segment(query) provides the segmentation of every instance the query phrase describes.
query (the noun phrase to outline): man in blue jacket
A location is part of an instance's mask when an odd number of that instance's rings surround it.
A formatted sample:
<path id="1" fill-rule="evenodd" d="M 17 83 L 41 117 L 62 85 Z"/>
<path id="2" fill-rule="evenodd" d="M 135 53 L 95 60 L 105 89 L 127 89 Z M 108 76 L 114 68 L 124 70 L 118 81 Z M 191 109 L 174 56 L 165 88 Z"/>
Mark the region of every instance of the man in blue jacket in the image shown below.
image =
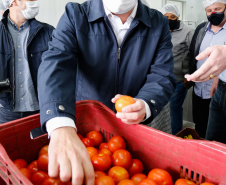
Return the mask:
<path id="1" fill-rule="evenodd" d="M 38 14 L 39 8 L 38 1 L 3 0 L 1 0 L 6 10 L 4 14 L 1 22 L 0 20 L 0 94 L 0 124 L 34 114 L 39 112 L 39 107 L 37 95 L 37 73 L 41 60 L 42 53 L 48 49 L 48 42 L 51 38 L 53 27 L 43 23 L 38 22 L 34 17 Z"/>
<path id="2" fill-rule="evenodd" d="M 38 78 L 38 91 L 40 103 L 41 122 L 44 130 L 46 129 L 51 138 L 49 148 L 49 175 L 52 177 L 60 176 L 61 180 L 68 181 L 72 177 L 72 184 L 82 184 L 84 176 L 87 185 L 94 184 L 94 171 L 87 152 L 84 146 L 76 134 L 75 123 L 75 102 L 79 100 L 85 100 L 90 99 L 100 101 L 114 111 L 114 104 L 117 98 L 122 95 L 129 95 L 136 98 L 136 103 L 124 108 L 122 113 L 117 113 L 116 116 L 127 124 L 150 123 L 166 104 L 173 92 L 175 85 L 175 78 L 173 72 L 173 62 L 171 38 L 167 19 L 158 11 L 151 9 L 144 5 L 138 0 L 90 0 L 82 4 L 70 3 L 66 6 L 66 9 L 58 24 L 57 28 L 53 33 L 53 39 L 49 46 L 49 50 L 43 54 L 43 61 L 39 69 Z"/>

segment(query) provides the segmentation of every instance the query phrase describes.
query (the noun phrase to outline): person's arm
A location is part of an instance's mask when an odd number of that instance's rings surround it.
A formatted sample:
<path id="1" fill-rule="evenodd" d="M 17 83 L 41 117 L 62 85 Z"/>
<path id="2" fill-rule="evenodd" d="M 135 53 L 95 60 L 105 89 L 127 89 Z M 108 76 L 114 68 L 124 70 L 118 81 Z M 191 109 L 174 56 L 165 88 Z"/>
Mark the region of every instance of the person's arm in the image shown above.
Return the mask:
<path id="1" fill-rule="evenodd" d="M 57 28 L 53 32 L 52 40 L 49 44 L 49 50 L 43 54 L 43 60 L 39 68 L 38 77 L 38 91 L 40 107 L 40 112 L 42 128 L 46 129 L 45 125 L 47 121 L 55 118 L 56 117 L 66 117 L 75 121 L 75 90 L 76 82 L 77 60 L 78 50 L 76 32 L 74 22 L 77 13 L 74 6 L 79 6 L 76 4 L 69 3 L 66 7 L 66 9 L 58 24 Z M 94 185 L 94 171 L 87 150 L 77 135 L 76 130 L 72 127 L 59 127 L 52 131 L 50 136 L 49 153 L 49 163 L 48 172 L 51 177 L 58 177 L 58 175 L 63 182 L 68 181 L 72 178 L 72 184 L 82 184 L 84 176 L 87 185 Z M 55 124 L 55 120 L 54 123 L 49 124 Z"/>
<path id="2" fill-rule="evenodd" d="M 185 79 L 186 77 L 188 81 L 201 82 L 211 80 L 210 75 L 212 75 L 212 77 L 216 77 L 217 76 L 226 69 L 226 46 L 224 45 L 222 46 L 213 46 L 208 48 L 201 53 L 195 58 L 198 60 L 202 60 L 208 57 L 208 58 L 202 66 L 196 71 L 193 74 L 189 75 L 185 75 Z"/>
<path id="3" fill-rule="evenodd" d="M 136 103 L 132 105 L 127 106 L 122 113 L 117 113 L 117 117 L 121 119 L 124 123 L 131 124 L 136 124 L 141 122 L 144 118 L 146 114 L 145 104 L 143 101 L 147 103 L 150 109 L 151 116 L 143 123 L 146 124 L 151 122 L 168 102 L 170 97 L 172 94 L 176 84 L 176 80 L 173 71 L 173 57 L 171 49 L 172 49 L 171 37 L 167 19 L 165 18 L 160 20 L 163 21 L 163 25 L 161 35 L 156 49 L 154 54 L 154 58 L 149 60 L 152 60 L 153 62 L 151 66 L 149 66 L 150 69 L 146 77 L 146 81 L 136 97 Z M 115 100 L 112 101 L 115 102 Z"/>

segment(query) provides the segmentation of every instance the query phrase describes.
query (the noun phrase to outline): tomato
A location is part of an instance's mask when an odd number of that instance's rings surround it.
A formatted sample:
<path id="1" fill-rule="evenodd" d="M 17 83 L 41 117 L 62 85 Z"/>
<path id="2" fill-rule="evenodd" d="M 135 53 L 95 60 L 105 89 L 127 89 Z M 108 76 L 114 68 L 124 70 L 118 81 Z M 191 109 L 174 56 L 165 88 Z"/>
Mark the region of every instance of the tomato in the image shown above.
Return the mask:
<path id="1" fill-rule="evenodd" d="M 107 148 L 108 150 L 108 143 L 101 143 L 99 146 L 99 150 L 104 149 L 102 148 Z"/>
<path id="2" fill-rule="evenodd" d="M 147 177 L 146 175 L 141 173 L 138 173 L 134 175 L 131 177 L 131 180 L 135 182 L 135 184 L 137 184 L 144 179 L 148 178 Z"/>
<path id="3" fill-rule="evenodd" d="M 121 97 L 117 99 L 115 104 L 115 108 L 118 112 L 122 112 L 122 108 L 128 105 L 135 103 L 135 101 L 132 97 L 128 96 L 121 96 Z"/>
<path id="4" fill-rule="evenodd" d="M 69 182 L 63 182 L 58 178 L 59 179 L 54 179 L 50 177 L 47 177 L 42 184 L 43 185 L 71 185 L 71 184 L 70 180 Z"/>
<path id="5" fill-rule="evenodd" d="M 43 147 L 42 147 L 40 151 L 39 152 L 39 156 L 40 156 L 45 153 L 48 153 L 48 147 L 50 146 L 47 145 Z"/>
<path id="6" fill-rule="evenodd" d="M 95 171 L 107 171 L 111 166 L 111 157 L 109 155 L 105 154 L 96 154 L 98 155 L 94 155 L 91 160 Z"/>
<path id="7" fill-rule="evenodd" d="M 156 168 L 156 169 L 151 170 L 149 173 L 147 178 L 155 181 L 157 185 L 173 185 L 173 183 L 172 178 L 168 172 L 162 169 L 160 169 Z"/>
<path id="8" fill-rule="evenodd" d="M 109 149 L 105 148 L 101 149 L 99 151 L 100 154 L 109 154 L 107 155 L 112 156 L 112 154 Z"/>
<path id="9" fill-rule="evenodd" d="M 43 183 L 46 178 L 48 178 L 48 176 L 47 172 L 41 171 L 37 171 L 39 172 L 36 172 L 32 175 L 31 180 L 32 183 L 34 184 L 41 185 Z"/>
<path id="10" fill-rule="evenodd" d="M 94 143 L 93 139 L 89 138 L 85 138 L 81 139 L 81 140 L 85 146 L 86 147 L 94 147 Z"/>
<path id="11" fill-rule="evenodd" d="M 12 162 L 16 165 L 16 167 L 19 169 L 28 167 L 27 166 L 27 162 L 23 159 L 17 159 Z"/>
<path id="12" fill-rule="evenodd" d="M 215 185 L 215 184 L 207 182 L 203 182 L 205 183 L 201 183 L 200 185 Z"/>
<path id="13" fill-rule="evenodd" d="M 96 179 L 102 176 L 106 176 L 108 175 L 104 172 L 100 171 L 95 171 L 95 179 Z"/>
<path id="14" fill-rule="evenodd" d="M 131 155 L 129 151 L 122 149 L 115 151 L 112 156 L 112 162 L 113 166 L 120 166 L 126 168 L 124 169 L 128 169 L 130 167 L 131 163 Z"/>
<path id="15" fill-rule="evenodd" d="M 32 162 L 27 166 L 27 169 L 31 171 L 32 174 L 38 171 L 38 167 L 37 160 L 36 160 Z"/>
<path id="16" fill-rule="evenodd" d="M 86 148 L 89 154 L 90 158 L 91 160 L 93 156 L 98 154 L 98 149 L 97 149 L 93 147 L 88 147 Z"/>
<path id="17" fill-rule="evenodd" d="M 99 131 L 92 131 L 88 133 L 87 133 L 86 137 L 89 138 L 93 139 L 94 143 L 95 148 L 96 147 L 100 147 L 99 146 L 103 141 L 104 139 L 102 135 Z"/>
<path id="18" fill-rule="evenodd" d="M 136 174 L 138 173 L 142 173 L 143 171 L 143 163 L 138 159 L 132 159 L 131 164 L 128 170 L 130 177 L 131 177 Z"/>
<path id="19" fill-rule="evenodd" d="M 108 149 L 113 153 L 117 150 L 122 149 L 126 149 L 126 145 L 124 139 L 120 136 L 115 136 L 111 138 L 108 143 Z"/>
<path id="20" fill-rule="evenodd" d="M 22 168 L 20 169 L 19 169 L 24 176 L 28 179 L 31 180 L 31 174 L 32 176 L 31 172 L 32 171 L 30 171 L 26 168 Z"/>
<path id="21" fill-rule="evenodd" d="M 121 181 L 125 179 L 129 179 L 129 175 L 128 171 L 124 168 L 119 166 L 115 166 L 111 168 L 108 173 L 108 176 L 112 177 L 112 178 L 116 184 Z"/>
<path id="22" fill-rule="evenodd" d="M 77 135 L 80 139 L 81 141 L 84 137 L 80 134 L 77 134 Z"/>
<path id="23" fill-rule="evenodd" d="M 156 182 L 150 179 L 144 179 L 140 181 L 137 185 L 157 185 Z M 162 185 L 164 185 L 163 183 Z"/>
<path id="24" fill-rule="evenodd" d="M 121 181 L 116 185 L 136 185 L 135 182 L 131 181 L 133 180 L 127 179 L 125 179 Z"/>
<path id="25" fill-rule="evenodd" d="M 56 181 L 57 180 L 50 177 L 48 177 L 43 181 L 42 185 L 54 185 L 54 184 Z"/>
<path id="26" fill-rule="evenodd" d="M 112 178 L 108 176 L 102 176 L 96 179 L 95 180 L 95 185 L 115 185 L 115 184 Z"/>
<path id="27" fill-rule="evenodd" d="M 47 173 L 48 169 L 48 153 L 45 153 L 40 156 L 39 157 L 37 161 L 38 169 L 42 171 L 46 171 Z"/>
<path id="28" fill-rule="evenodd" d="M 189 180 L 185 179 L 178 179 L 175 183 L 174 185 L 195 185 L 197 184 Z"/>

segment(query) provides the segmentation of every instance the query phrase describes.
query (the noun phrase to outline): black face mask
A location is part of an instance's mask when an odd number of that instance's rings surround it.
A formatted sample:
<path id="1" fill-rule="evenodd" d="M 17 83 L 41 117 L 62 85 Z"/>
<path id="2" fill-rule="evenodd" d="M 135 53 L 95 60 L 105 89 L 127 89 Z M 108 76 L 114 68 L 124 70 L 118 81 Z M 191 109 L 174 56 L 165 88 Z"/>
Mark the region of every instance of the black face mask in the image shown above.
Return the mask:
<path id="1" fill-rule="evenodd" d="M 225 16 L 224 14 L 225 10 L 224 8 L 224 11 L 220 13 L 214 12 L 210 15 L 208 16 L 207 17 L 210 23 L 213 25 L 217 26 L 224 20 Z"/>
<path id="2" fill-rule="evenodd" d="M 175 20 L 168 19 L 169 23 L 170 30 L 172 30 L 176 29 L 177 25 L 178 25 L 178 20 L 177 19 Z"/>

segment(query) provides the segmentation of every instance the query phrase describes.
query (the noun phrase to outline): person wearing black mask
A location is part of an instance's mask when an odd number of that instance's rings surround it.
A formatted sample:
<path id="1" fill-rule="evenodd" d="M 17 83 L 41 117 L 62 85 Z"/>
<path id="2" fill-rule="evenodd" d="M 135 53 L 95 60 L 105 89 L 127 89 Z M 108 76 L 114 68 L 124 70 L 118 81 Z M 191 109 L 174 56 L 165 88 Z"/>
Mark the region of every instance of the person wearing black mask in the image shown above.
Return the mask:
<path id="1" fill-rule="evenodd" d="M 197 61 L 196 56 L 211 46 L 220 45 L 226 45 L 226 23 L 225 25 L 226 19 L 226 13 L 225 8 L 226 0 L 204 0 L 203 3 L 208 21 L 199 25 L 196 29 L 190 48 L 192 60 L 190 66 L 191 66 L 190 73 L 191 74 L 201 67 L 205 62 L 207 58 Z M 207 129 L 208 121 L 210 119 L 209 114 L 209 109 L 212 97 L 216 91 L 218 82 L 219 80 L 218 76 L 211 74 L 208 81 L 202 82 L 196 82 L 194 85 L 193 98 L 192 103 L 193 101 L 193 120 L 195 124 L 195 128 L 199 135 L 204 138 L 212 140 L 212 139 L 217 140 L 217 138 L 212 137 L 214 129 Z M 223 129 L 223 126 L 218 128 Z M 219 139 L 222 143 L 223 140 Z"/>
<path id="2" fill-rule="evenodd" d="M 177 79 L 177 83 L 176 88 L 170 100 L 170 117 L 171 121 L 172 133 L 174 135 L 181 131 L 183 126 L 183 103 L 187 94 L 187 84 L 184 80 L 184 76 L 189 70 L 189 66 L 188 66 L 190 58 L 189 51 L 190 44 L 194 33 L 193 29 L 187 26 L 181 21 L 179 20 L 180 14 L 179 10 L 178 9 L 175 5 L 170 4 L 166 4 L 162 9 L 162 13 L 168 18 L 172 39 L 173 46 L 172 50 L 174 58 L 174 73 Z"/>

